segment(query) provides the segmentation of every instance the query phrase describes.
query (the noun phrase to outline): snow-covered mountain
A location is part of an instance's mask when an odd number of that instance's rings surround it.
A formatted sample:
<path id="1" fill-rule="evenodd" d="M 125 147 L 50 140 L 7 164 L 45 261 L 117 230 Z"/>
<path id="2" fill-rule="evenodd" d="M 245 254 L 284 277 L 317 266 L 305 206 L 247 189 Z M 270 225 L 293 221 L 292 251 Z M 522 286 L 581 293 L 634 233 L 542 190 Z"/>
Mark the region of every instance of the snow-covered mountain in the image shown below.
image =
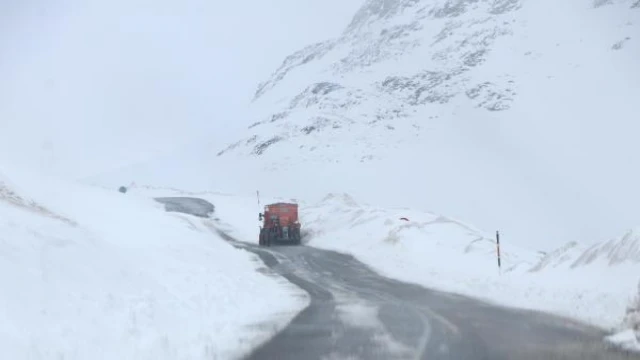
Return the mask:
<path id="1" fill-rule="evenodd" d="M 587 246 L 575 242 L 571 242 L 545 255 L 532 271 L 538 271 L 550 268 L 558 268 L 573 269 L 591 266 L 596 264 L 607 267 L 614 267 L 620 265 L 633 266 L 640 267 L 640 229 L 633 229 L 628 231 L 622 236 L 606 241 Z"/>
<path id="2" fill-rule="evenodd" d="M 552 248 L 567 241 L 593 241 L 607 238 L 640 221 L 633 205 L 640 200 L 640 173 L 634 170 L 638 142 L 637 101 L 640 96 L 640 72 L 636 66 L 640 53 L 640 5 L 637 0 L 572 0 L 559 2 L 548 0 L 367 0 L 340 37 L 309 46 L 289 56 L 267 80 L 259 84 L 254 98 L 246 136 L 218 152 L 217 163 L 228 163 L 237 175 L 229 186 L 235 189 L 261 189 L 276 194 L 319 197 L 328 192 L 341 191 L 380 205 L 407 206 L 455 216 L 487 230 L 500 229 L 512 240 Z"/>

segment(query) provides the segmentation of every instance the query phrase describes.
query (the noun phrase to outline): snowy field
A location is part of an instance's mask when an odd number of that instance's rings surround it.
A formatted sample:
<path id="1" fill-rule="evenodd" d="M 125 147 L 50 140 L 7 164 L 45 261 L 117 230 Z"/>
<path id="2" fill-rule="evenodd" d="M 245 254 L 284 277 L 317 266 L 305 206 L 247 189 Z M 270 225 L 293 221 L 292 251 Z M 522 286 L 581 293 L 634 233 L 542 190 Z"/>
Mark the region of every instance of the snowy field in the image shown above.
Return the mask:
<path id="1" fill-rule="evenodd" d="M 217 359 L 237 358 L 272 335 L 308 304 L 306 295 L 283 280 L 260 273 L 263 264 L 254 255 L 236 249 L 212 233 L 202 219 L 180 214 L 166 213 L 161 205 L 147 197 L 57 182 L 53 179 L 34 178 L 6 171 L 0 176 L 0 286 L 3 290 L 0 301 L 0 346 L 4 359 Z"/>
<path id="2" fill-rule="evenodd" d="M 626 250 L 637 248 L 640 242 L 633 231 L 619 238 L 587 248 L 572 243 L 548 253 L 513 245 L 508 238 L 501 238 L 502 269 L 498 269 L 496 251 L 495 234 L 484 232 L 460 221 L 435 214 L 405 209 L 386 209 L 358 203 L 347 194 L 329 194 L 321 202 L 310 204 L 299 200 L 306 243 L 311 246 L 351 254 L 385 276 L 441 290 L 467 295 L 505 306 L 544 311 L 579 320 L 618 334 L 610 339 L 631 348 L 637 345 L 632 332 L 627 329 L 631 324 L 625 314 L 637 294 L 638 277 L 638 264 L 633 257 L 637 254 Z M 209 192 L 175 192 L 179 194 L 200 197 L 215 203 L 221 229 L 241 241 L 257 244 L 259 206 L 255 197 L 239 196 Z M 167 190 L 140 189 L 140 193 L 158 195 L 167 194 Z M 261 199 L 263 203 L 293 199 Z"/>
<path id="3" fill-rule="evenodd" d="M 626 306 L 632 300 L 638 279 L 638 265 L 623 263 L 612 266 L 605 263 L 605 254 L 588 265 L 571 268 L 573 258 L 568 257 L 556 266 L 539 267 L 540 262 L 545 259 L 542 254 L 530 249 L 509 245 L 509 239 L 501 238 L 502 272 L 498 269 L 495 236 L 444 216 L 407 210 L 381 209 L 359 204 L 347 195 L 331 195 L 319 204 L 305 209 L 302 222 L 311 233 L 308 238 L 309 245 L 350 253 L 387 276 L 443 290 L 469 295 L 505 305 L 546 311 L 575 318 L 592 324 L 610 329 L 620 324 Z M 400 220 L 403 216 L 410 221 Z"/>

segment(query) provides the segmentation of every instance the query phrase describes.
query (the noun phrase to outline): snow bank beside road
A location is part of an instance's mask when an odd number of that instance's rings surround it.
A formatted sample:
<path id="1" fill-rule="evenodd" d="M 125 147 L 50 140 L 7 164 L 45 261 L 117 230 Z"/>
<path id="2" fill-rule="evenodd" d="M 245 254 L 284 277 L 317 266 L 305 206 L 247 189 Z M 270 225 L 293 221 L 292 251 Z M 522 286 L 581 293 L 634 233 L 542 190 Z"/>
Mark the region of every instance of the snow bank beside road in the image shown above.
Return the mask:
<path id="1" fill-rule="evenodd" d="M 301 202 L 301 219 L 306 236 L 303 240 L 311 246 L 352 254 L 383 275 L 432 288 L 468 295 L 506 306 L 544 311 L 570 317 L 614 331 L 627 329 L 631 324 L 622 321 L 626 309 L 633 298 L 638 279 L 638 262 L 635 249 L 640 248 L 637 238 L 629 234 L 607 242 L 589 247 L 571 243 L 547 254 L 531 249 L 513 246 L 508 237 L 503 237 L 501 246 L 502 272 L 497 271 L 495 233 L 486 233 L 460 221 L 435 214 L 404 209 L 386 209 L 360 204 L 347 195 L 333 194 L 313 206 Z M 256 244 L 259 228 L 257 214 L 260 210 L 255 197 L 208 193 L 183 193 L 182 195 L 202 197 L 216 204 L 216 215 L 222 228 L 238 240 Z M 166 190 L 144 190 L 155 196 L 167 194 Z M 628 331 L 617 337 L 629 343 Z M 288 199 L 262 199 L 264 204 Z"/>
<path id="2" fill-rule="evenodd" d="M 255 256 L 236 249 L 213 235 L 198 218 L 165 212 L 163 206 L 146 197 L 55 182 L 12 173 L 11 182 L 0 176 L 0 287 L 3 291 L 0 304 L 0 347 L 4 356 L 13 359 L 40 358 L 90 359 L 225 359 L 238 357 L 285 325 L 306 303 L 290 285 L 256 272 L 262 265 Z"/>
<path id="3" fill-rule="evenodd" d="M 310 231 L 309 244 L 313 246 L 352 254 L 378 271 L 387 276 L 437 289 L 468 295 L 509 306 L 545 311 L 571 317 L 599 326 L 612 329 L 618 326 L 635 289 L 638 278 L 638 263 L 622 263 L 612 266 L 604 261 L 593 261 L 576 268 L 561 266 L 539 268 L 541 255 L 532 249 L 513 247 L 506 238 L 502 242 L 503 274 L 498 273 L 494 236 L 457 221 L 433 214 L 404 210 L 379 209 L 358 204 L 347 195 L 330 195 L 316 206 L 304 207 L 301 215 L 303 226 Z M 399 220 L 405 216 L 409 221 Z"/>

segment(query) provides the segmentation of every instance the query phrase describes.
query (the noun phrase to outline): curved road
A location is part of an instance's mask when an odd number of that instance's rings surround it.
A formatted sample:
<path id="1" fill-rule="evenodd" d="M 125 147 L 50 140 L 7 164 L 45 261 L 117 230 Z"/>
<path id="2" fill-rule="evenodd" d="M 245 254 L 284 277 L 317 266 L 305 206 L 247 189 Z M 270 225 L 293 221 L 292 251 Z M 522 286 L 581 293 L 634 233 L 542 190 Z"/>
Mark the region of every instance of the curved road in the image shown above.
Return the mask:
<path id="1" fill-rule="evenodd" d="M 293 319 L 289 325 L 270 340 L 253 351 L 246 359 L 294 359 L 343 360 L 360 359 L 503 360 L 573 359 L 578 360 L 603 359 L 640 359 L 640 357 L 606 348 L 602 339 L 605 335 L 602 331 L 561 318 L 540 313 L 500 307 L 469 298 L 440 292 L 382 277 L 351 256 L 304 246 L 282 246 L 266 248 L 235 241 L 224 234 L 219 233 L 235 246 L 256 253 L 274 273 L 284 277 L 310 294 L 311 304 Z"/>

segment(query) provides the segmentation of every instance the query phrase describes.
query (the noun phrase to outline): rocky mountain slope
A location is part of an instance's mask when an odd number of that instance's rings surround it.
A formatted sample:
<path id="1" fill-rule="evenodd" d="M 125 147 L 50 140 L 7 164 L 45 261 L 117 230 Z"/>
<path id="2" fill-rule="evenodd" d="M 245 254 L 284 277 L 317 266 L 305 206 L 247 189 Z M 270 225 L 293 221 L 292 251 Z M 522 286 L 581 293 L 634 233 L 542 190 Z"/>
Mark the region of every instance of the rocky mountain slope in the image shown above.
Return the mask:
<path id="1" fill-rule="evenodd" d="M 338 190 L 381 205 L 406 206 L 448 214 L 487 229 L 502 229 L 510 237 L 536 246 L 555 245 L 569 241 L 592 241 L 605 239 L 640 221 L 640 217 L 631 212 L 631 204 L 640 200 L 636 187 L 640 175 L 628 170 L 638 149 L 633 131 L 640 130 L 635 117 L 635 103 L 640 95 L 640 77 L 636 61 L 640 56 L 640 6 L 636 0 L 571 0 L 566 2 L 519 0 L 367 0 L 340 37 L 309 46 L 287 57 L 276 71 L 256 89 L 246 137 L 217 152 L 216 164 L 231 164 L 237 174 L 230 187 L 257 188 L 287 196 L 310 196 Z"/>

